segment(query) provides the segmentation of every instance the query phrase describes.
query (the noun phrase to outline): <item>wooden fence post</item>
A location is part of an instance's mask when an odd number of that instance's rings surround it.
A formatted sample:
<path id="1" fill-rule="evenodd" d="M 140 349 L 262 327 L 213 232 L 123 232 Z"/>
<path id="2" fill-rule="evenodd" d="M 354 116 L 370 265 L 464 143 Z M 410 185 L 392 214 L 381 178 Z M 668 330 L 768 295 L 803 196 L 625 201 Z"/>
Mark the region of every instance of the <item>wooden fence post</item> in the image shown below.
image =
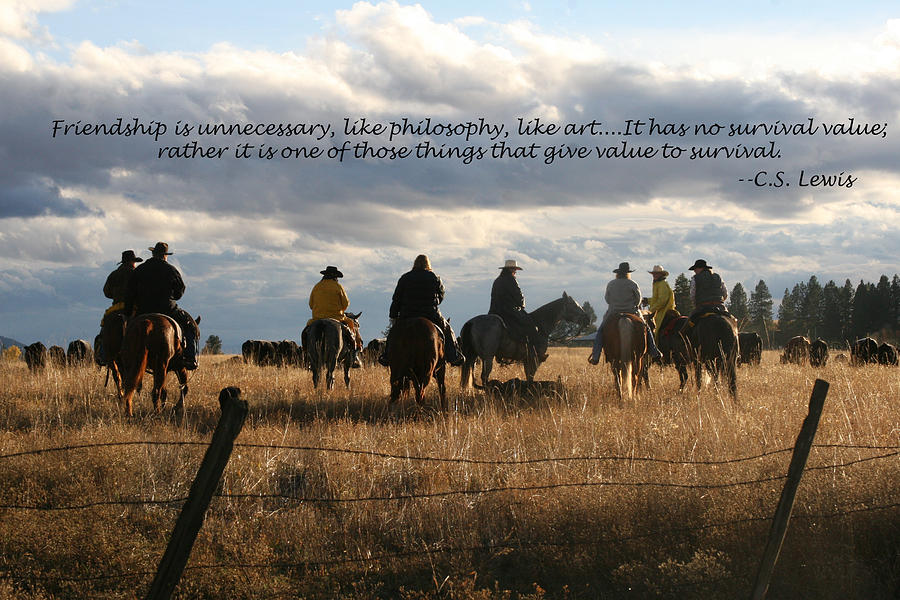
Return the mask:
<path id="1" fill-rule="evenodd" d="M 202 524 L 209 504 L 232 452 L 234 440 L 241 431 L 248 409 L 246 401 L 241 400 L 239 388 L 229 387 L 221 390 L 219 397 L 221 416 L 185 503 L 175 525 L 168 544 L 146 598 L 150 600 L 160 600 L 169 599 L 181 577 Z"/>
<path id="2" fill-rule="evenodd" d="M 804 420 L 796 441 L 792 458 L 789 466 L 787 478 L 771 527 L 768 540 L 760 566 L 752 596 L 753 600 L 761 600 L 765 598 L 773 571 L 786 533 L 796 494 L 815 435 L 829 386 L 825 380 L 816 379 L 809 403 L 808 414 Z"/>

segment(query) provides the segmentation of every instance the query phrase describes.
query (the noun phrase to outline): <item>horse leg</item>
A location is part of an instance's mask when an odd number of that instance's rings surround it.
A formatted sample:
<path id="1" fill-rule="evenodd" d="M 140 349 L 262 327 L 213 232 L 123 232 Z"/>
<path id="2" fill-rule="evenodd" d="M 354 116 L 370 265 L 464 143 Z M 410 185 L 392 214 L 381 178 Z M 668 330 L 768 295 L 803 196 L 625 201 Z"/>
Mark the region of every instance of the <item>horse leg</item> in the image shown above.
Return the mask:
<path id="1" fill-rule="evenodd" d="M 187 373 L 184 368 L 180 368 L 175 371 L 179 384 L 179 398 L 174 408 L 174 413 L 179 417 L 183 416 L 184 406 L 184 401 L 188 392 L 187 379 Z"/>
<path id="2" fill-rule="evenodd" d="M 435 370 L 434 377 L 438 387 L 441 409 L 445 413 L 448 409 L 448 405 L 446 396 L 445 379 L 446 364 L 442 364 Z"/>
<path id="3" fill-rule="evenodd" d="M 486 389 L 488 385 L 488 383 L 493 366 L 493 355 L 482 359 L 482 368 L 481 377 L 482 387 Z"/>
<path id="4" fill-rule="evenodd" d="M 152 393 L 153 404 L 155 413 L 159 413 L 165 401 L 166 396 L 165 383 L 165 379 L 166 369 L 165 365 L 156 364 L 153 369 L 153 380 L 154 378 Z"/>
<path id="5" fill-rule="evenodd" d="M 133 417 L 133 398 L 136 392 L 141 386 L 144 373 L 146 369 L 148 358 L 148 353 L 145 347 L 141 352 L 140 359 L 131 363 L 133 365 L 126 374 L 125 389 L 123 396 L 123 402 L 126 413 L 129 417 Z"/>

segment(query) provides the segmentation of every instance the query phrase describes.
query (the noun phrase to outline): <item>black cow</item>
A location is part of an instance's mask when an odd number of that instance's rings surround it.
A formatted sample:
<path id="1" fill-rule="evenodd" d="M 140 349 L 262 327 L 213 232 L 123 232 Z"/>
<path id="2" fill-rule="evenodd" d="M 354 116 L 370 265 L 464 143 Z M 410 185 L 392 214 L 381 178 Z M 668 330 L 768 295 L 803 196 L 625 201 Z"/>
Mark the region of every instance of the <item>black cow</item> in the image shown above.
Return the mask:
<path id="1" fill-rule="evenodd" d="M 370 340 L 362 352 L 361 358 L 365 364 L 378 364 L 377 360 L 384 350 L 386 343 L 386 338 L 375 338 Z"/>
<path id="2" fill-rule="evenodd" d="M 807 361 L 809 355 L 810 345 L 810 341 L 803 336 L 795 336 L 786 342 L 781 360 L 782 365 L 791 363 L 801 365 Z"/>
<path id="3" fill-rule="evenodd" d="M 48 359 L 50 365 L 61 369 L 67 365 L 67 360 L 65 351 L 61 346 L 53 345 L 48 350 Z"/>
<path id="4" fill-rule="evenodd" d="M 31 372 L 36 372 L 45 368 L 48 358 L 48 352 L 46 346 L 40 342 L 36 342 L 25 347 L 24 352 L 25 361 L 28 368 Z"/>
<path id="5" fill-rule="evenodd" d="M 244 362 L 260 366 L 271 365 L 275 363 L 276 349 L 274 342 L 262 340 L 247 340 L 242 345 L 242 353 Z"/>
<path id="6" fill-rule="evenodd" d="M 281 366 L 303 366 L 302 351 L 299 345 L 292 340 L 284 340 L 275 343 L 274 364 Z"/>
<path id="7" fill-rule="evenodd" d="M 851 364 L 856 366 L 873 363 L 877 363 L 878 359 L 878 345 L 876 341 L 870 337 L 866 337 L 855 341 L 851 346 L 850 350 L 851 354 Z"/>
<path id="8" fill-rule="evenodd" d="M 885 342 L 878 347 L 877 358 L 879 364 L 889 366 L 897 366 L 900 361 L 898 358 L 898 352 L 897 348 L 890 344 Z"/>
<path id="9" fill-rule="evenodd" d="M 79 366 L 88 364 L 93 361 L 93 353 L 90 344 L 84 340 L 78 339 L 69 343 L 66 353 L 67 361 L 69 366 Z"/>
<path id="10" fill-rule="evenodd" d="M 742 364 L 759 365 L 761 362 L 762 348 L 762 341 L 760 335 L 755 332 L 739 332 L 739 347 L 740 355 L 738 359 L 738 365 Z"/>
<path id="11" fill-rule="evenodd" d="M 820 338 L 811 343 L 809 353 L 810 365 L 814 367 L 823 367 L 826 365 L 828 358 L 828 347 L 826 342 Z"/>

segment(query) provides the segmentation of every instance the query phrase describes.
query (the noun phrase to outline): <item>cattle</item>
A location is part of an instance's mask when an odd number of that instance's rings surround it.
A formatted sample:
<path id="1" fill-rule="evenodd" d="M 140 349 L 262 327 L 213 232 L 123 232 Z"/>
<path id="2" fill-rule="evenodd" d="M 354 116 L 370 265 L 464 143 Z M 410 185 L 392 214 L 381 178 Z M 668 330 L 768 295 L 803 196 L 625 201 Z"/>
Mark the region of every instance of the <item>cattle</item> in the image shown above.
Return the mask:
<path id="1" fill-rule="evenodd" d="M 67 364 L 66 354 L 64 349 L 60 346 L 54 345 L 48 349 L 48 357 L 50 365 L 59 368 L 64 368 Z"/>
<path id="2" fill-rule="evenodd" d="M 31 372 L 36 372 L 45 368 L 48 357 L 48 352 L 46 346 L 40 342 L 36 342 L 25 347 L 24 352 L 25 361 L 28 368 Z"/>
<path id="3" fill-rule="evenodd" d="M 877 358 L 879 364 L 889 366 L 898 366 L 898 352 L 897 348 L 890 344 L 885 342 L 878 347 Z"/>
<path id="4" fill-rule="evenodd" d="M 806 337 L 800 336 L 793 336 L 785 345 L 781 359 L 781 364 L 796 364 L 801 365 L 808 361 L 810 342 Z"/>
<path id="5" fill-rule="evenodd" d="M 826 342 L 820 338 L 811 343 L 809 354 L 810 365 L 814 367 L 825 367 L 828 359 L 828 347 Z"/>
<path id="6" fill-rule="evenodd" d="M 758 365 L 761 363 L 762 349 L 762 341 L 760 335 L 755 332 L 739 332 L 739 353 L 738 364 Z"/>
<path id="7" fill-rule="evenodd" d="M 66 353 L 67 362 L 70 367 L 75 366 L 82 366 L 88 364 L 93 361 L 93 353 L 90 344 L 84 340 L 78 339 L 69 343 Z"/>
<path id="8" fill-rule="evenodd" d="M 378 357 L 383 353 L 386 343 L 386 338 L 375 338 L 370 340 L 364 349 L 363 349 L 361 357 L 363 362 L 370 365 L 378 364 L 377 361 Z"/>
<path id="9" fill-rule="evenodd" d="M 279 366 L 303 366 L 303 354 L 300 346 L 292 340 L 284 340 L 275 343 L 274 363 Z"/>
<path id="10" fill-rule="evenodd" d="M 857 366 L 873 363 L 877 363 L 878 357 L 878 345 L 876 341 L 870 337 L 866 337 L 853 342 L 850 348 L 851 364 Z"/>
<path id="11" fill-rule="evenodd" d="M 274 342 L 262 340 L 247 340 L 242 345 L 242 354 L 245 362 L 249 364 L 254 364 L 260 366 L 272 365 L 275 361 L 276 349 Z"/>

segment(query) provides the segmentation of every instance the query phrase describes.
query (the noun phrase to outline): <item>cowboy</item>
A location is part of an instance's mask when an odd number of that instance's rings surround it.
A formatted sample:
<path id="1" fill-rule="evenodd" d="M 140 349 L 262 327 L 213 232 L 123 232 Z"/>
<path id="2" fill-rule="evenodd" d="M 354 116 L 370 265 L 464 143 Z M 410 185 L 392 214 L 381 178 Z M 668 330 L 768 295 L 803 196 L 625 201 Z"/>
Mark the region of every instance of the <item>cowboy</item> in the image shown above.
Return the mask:
<path id="1" fill-rule="evenodd" d="M 185 292 L 185 285 L 179 270 L 167 261 L 172 254 L 167 243 L 157 242 L 156 246 L 149 248 L 153 256 L 134 270 L 127 289 L 125 304 L 126 315 L 154 313 L 164 314 L 175 320 L 181 328 L 184 339 L 184 345 L 181 357 L 181 366 L 192 371 L 198 367 L 199 342 L 196 327 L 191 316 L 176 304 Z"/>
<path id="2" fill-rule="evenodd" d="M 675 309 L 675 303 L 674 292 L 666 280 L 666 277 L 670 274 L 660 265 L 655 265 L 652 270 L 647 272 L 653 276 L 652 291 L 652 295 L 646 302 L 648 309 L 653 315 L 655 328 L 654 333 L 658 338 L 663 320 L 668 312 Z"/>
<path id="3" fill-rule="evenodd" d="M 420 317 L 428 318 L 443 333 L 446 351 L 446 361 L 453 366 L 460 366 L 466 360 L 459 349 L 455 335 L 449 323 L 440 313 L 439 304 L 443 301 L 445 291 L 440 277 L 433 272 L 429 258 L 423 254 L 415 258 L 412 269 L 400 277 L 396 286 L 389 311 L 389 318 L 393 320 Z M 377 361 L 384 366 L 389 366 L 389 349 L 387 345 Z"/>
<path id="4" fill-rule="evenodd" d="M 353 335 L 356 343 L 352 351 L 352 368 L 359 368 L 361 364 L 359 358 L 359 353 L 362 349 L 362 339 L 359 332 L 357 323 L 343 312 L 349 307 L 349 299 L 343 287 L 336 279 L 343 277 L 343 273 L 336 267 L 328 265 L 321 273 L 323 277 L 312 289 L 309 299 L 309 306 L 312 311 L 312 317 L 307 321 L 307 326 L 317 319 L 334 319 L 345 325 Z"/>
<path id="5" fill-rule="evenodd" d="M 631 279 L 630 273 L 634 272 L 628 262 L 622 262 L 617 269 L 612 270 L 617 276 L 608 283 L 605 293 L 605 300 L 608 306 L 600 325 L 597 330 L 591 354 L 588 360 L 591 364 L 598 365 L 602 349 L 602 334 L 603 328 L 608 318 L 623 313 L 641 315 L 639 306 L 642 300 L 640 289 L 637 283 Z M 660 358 L 661 354 L 656 346 L 652 329 L 648 327 L 648 353 L 655 358 Z"/>
<path id="6" fill-rule="evenodd" d="M 695 307 L 685 327 L 686 328 L 692 327 L 698 318 L 707 313 L 714 312 L 729 315 L 724 303 L 728 296 L 727 288 L 721 277 L 716 273 L 712 273 L 712 267 L 703 259 L 699 259 L 689 268 L 695 273 L 690 282 L 690 295 Z"/>
<path id="7" fill-rule="evenodd" d="M 109 274 L 105 282 L 103 289 L 104 296 L 112 300 L 112 305 L 106 309 L 101 320 L 101 330 L 108 315 L 125 312 L 125 300 L 129 283 L 137 262 L 143 262 L 142 258 L 136 256 L 133 250 L 124 250 L 121 255 L 121 260 L 118 267 Z M 95 339 L 95 355 L 97 363 L 101 365 L 106 364 L 101 341 L 103 336 L 99 335 Z"/>
<path id="8" fill-rule="evenodd" d="M 537 354 L 544 354 L 546 347 L 539 348 L 537 344 L 541 342 L 538 329 L 530 314 L 525 311 L 525 300 L 516 278 L 517 270 L 524 270 L 517 265 L 516 260 L 506 260 L 504 266 L 499 268 L 501 272 L 492 285 L 489 313 L 497 315 L 501 317 L 512 337 L 517 340 L 524 341 L 528 350 Z"/>

